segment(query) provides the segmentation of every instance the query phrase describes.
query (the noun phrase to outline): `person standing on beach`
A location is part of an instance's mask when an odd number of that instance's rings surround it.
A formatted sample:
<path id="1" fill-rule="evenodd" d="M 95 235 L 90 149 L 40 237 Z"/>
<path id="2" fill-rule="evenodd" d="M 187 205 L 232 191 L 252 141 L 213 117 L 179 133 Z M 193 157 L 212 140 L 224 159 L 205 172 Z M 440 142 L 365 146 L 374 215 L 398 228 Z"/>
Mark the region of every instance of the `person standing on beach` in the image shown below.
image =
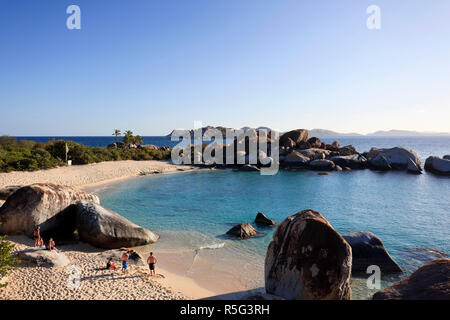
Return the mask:
<path id="1" fill-rule="evenodd" d="M 155 265 L 157 261 L 157 259 L 153 256 L 153 252 L 150 252 L 150 254 L 147 260 L 147 262 L 149 266 L 150 272 L 150 276 L 155 275 Z"/>
<path id="2" fill-rule="evenodd" d="M 40 247 L 41 240 L 40 233 L 40 228 L 41 227 L 37 226 L 34 231 L 34 246 L 36 247 Z"/>
<path id="3" fill-rule="evenodd" d="M 125 251 L 127 252 L 123 253 L 122 258 L 122 272 L 123 274 L 127 273 L 128 264 L 129 252 L 130 251 Z"/>

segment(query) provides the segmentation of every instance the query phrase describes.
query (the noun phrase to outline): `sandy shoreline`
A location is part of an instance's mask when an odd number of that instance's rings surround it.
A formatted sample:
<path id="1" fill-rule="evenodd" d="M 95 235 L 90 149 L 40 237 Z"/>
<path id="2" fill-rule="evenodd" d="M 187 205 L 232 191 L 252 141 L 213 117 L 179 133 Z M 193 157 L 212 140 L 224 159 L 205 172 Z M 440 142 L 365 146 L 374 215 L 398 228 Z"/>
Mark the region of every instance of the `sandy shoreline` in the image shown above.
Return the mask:
<path id="1" fill-rule="evenodd" d="M 21 265 L 11 272 L 8 277 L 9 286 L 5 289 L 0 289 L 0 299 L 29 299 L 34 300 L 57 299 L 119 299 L 123 300 L 132 299 L 198 299 L 217 295 L 219 292 L 206 289 L 200 286 L 192 279 L 179 273 L 171 272 L 158 266 L 157 273 L 165 276 L 149 279 L 147 267 L 134 267 L 128 276 L 122 276 L 120 272 L 108 271 L 96 271 L 95 268 L 104 265 L 105 261 L 97 259 L 96 255 L 104 250 L 94 248 L 84 243 L 60 247 L 74 265 L 78 266 L 82 273 L 82 285 L 79 290 L 67 290 L 67 268 L 54 268 L 32 267 Z M 102 186 L 118 182 L 138 176 L 192 171 L 200 169 L 189 166 L 177 166 L 165 161 L 128 161 L 105 162 L 94 164 L 66 167 L 30 172 L 22 172 L 0 173 L 0 188 L 15 185 L 29 185 L 35 183 L 53 183 L 74 187 L 91 192 Z M 33 245 L 32 240 L 22 236 L 11 236 L 7 239 L 16 245 L 16 250 L 23 250 Z"/>
<path id="2" fill-rule="evenodd" d="M 64 300 L 68 299 L 85 300 L 150 300 L 197 299 L 212 296 L 214 293 L 200 287 L 192 280 L 169 272 L 158 267 L 156 277 L 149 277 L 148 268 L 144 267 L 130 266 L 129 274 L 123 275 L 120 270 L 97 270 L 105 265 L 105 258 L 98 256 L 105 250 L 97 249 L 87 244 L 81 243 L 69 245 L 59 247 L 71 262 L 68 266 L 58 268 L 32 267 L 22 264 L 12 271 L 7 278 L 8 286 L 0 290 L 0 300 Z M 33 241 L 25 236 L 11 236 L 7 239 L 15 244 L 15 251 L 23 250 L 33 246 Z M 70 275 L 69 271 L 71 266 L 76 266 L 81 271 L 80 280 L 80 287 L 76 289 L 70 289 L 67 284 Z M 114 263 L 119 266 L 119 261 Z"/>
<path id="3" fill-rule="evenodd" d="M 53 183 L 61 185 L 86 188 L 106 183 L 113 183 L 131 177 L 143 175 L 175 172 L 180 171 L 198 170 L 198 168 L 184 165 L 174 165 L 166 161 L 155 161 L 157 160 L 141 161 L 126 160 L 124 161 L 111 161 L 85 165 L 81 165 L 62 167 L 46 170 L 42 170 L 29 172 L 25 171 L 18 171 L 7 173 L 0 173 L 0 189 L 7 186 L 22 185 L 20 186 L 29 185 L 35 183 Z"/>

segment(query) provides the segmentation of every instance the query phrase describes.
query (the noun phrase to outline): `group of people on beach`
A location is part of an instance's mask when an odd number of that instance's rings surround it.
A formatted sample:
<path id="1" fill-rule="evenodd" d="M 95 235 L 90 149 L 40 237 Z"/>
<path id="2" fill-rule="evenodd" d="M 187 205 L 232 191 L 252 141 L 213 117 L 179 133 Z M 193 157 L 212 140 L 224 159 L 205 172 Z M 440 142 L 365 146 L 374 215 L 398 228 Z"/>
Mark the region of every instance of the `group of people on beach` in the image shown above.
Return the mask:
<path id="1" fill-rule="evenodd" d="M 131 255 L 136 254 L 133 249 L 129 249 L 123 253 L 121 257 L 122 261 L 122 274 L 126 274 L 128 271 L 128 261 Z M 154 276 L 156 275 L 155 270 L 155 265 L 157 261 L 157 259 L 153 256 L 153 252 L 150 252 L 149 256 L 147 259 L 147 263 L 149 267 L 150 272 L 150 276 Z M 114 264 L 113 259 L 112 257 L 108 259 L 106 267 L 107 270 L 116 270 L 117 268 Z"/>
<path id="2" fill-rule="evenodd" d="M 62 251 L 58 249 L 55 246 L 55 241 L 51 237 L 44 245 L 44 239 L 41 237 L 40 232 L 40 228 L 38 225 L 34 230 L 33 236 L 34 238 L 34 246 L 37 248 L 46 249 L 50 251 L 54 251 L 58 253 Z"/>
<path id="3" fill-rule="evenodd" d="M 62 251 L 55 247 L 55 241 L 51 237 L 44 245 L 44 241 L 40 233 L 40 228 L 38 225 L 34 230 L 33 237 L 34 235 L 34 246 L 37 248 L 46 249 L 50 251 L 54 251 L 58 253 Z M 132 254 L 136 254 L 133 249 L 129 249 L 123 253 L 121 257 L 122 261 L 122 274 L 126 274 L 128 271 L 128 260 Z M 150 252 L 149 256 L 147 259 L 147 263 L 149 267 L 150 272 L 150 276 L 156 276 L 155 270 L 155 266 L 157 259 L 153 256 L 153 252 Z M 106 265 L 106 270 L 116 270 L 117 268 L 113 262 L 113 258 L 109 258 Z"/>

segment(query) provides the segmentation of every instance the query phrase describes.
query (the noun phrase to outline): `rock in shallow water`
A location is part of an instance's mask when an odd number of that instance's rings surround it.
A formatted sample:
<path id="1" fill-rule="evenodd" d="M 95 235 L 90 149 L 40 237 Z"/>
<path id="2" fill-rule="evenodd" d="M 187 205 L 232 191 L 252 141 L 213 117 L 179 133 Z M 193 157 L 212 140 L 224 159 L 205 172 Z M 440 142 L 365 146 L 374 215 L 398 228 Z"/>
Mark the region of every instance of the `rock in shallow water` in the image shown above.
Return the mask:
<path id="1" fill-rule="evenodd" d="M 439 175 L 450 176 L 450 159 L 443 159 L 433 156 L 431 156 L 426 159 L 425 166 L 425 170 Z"/>
<path id="2" fill-rule="evenodd" d="M 61 186 L 53 184 L 33 184 L 19 189 L 11 195 L 0 209 L 0 233 L 7 234 L 24 234 L 32 237 L 35 227 L 39 225 L 42 233 L 59 228 L 65 228 L 74 223 L 67 221 L 75 218 L 70 214 L 64 214 L 67 208 L 79 201 L 84 200 L 99 203 L 99 197 L 70 187 Z"/>
<path id="3" fill-rule="evenodd" d="M 411 149 L 404 147 L 395 147 L 388 149 L 381 149 L 373 148 L 365 155 L 368 160 L 369 166 L 374 169 L 381 170 L 389 170 L 390 168 L 398 170 L 407 170 L 414 173 L 421 173 L 421 162 L 420 158 L 416 152 Z"/>
<path id="4" fill-rule="evenodd" d="M 227 234 L 230 235 L 237 237 L 241 239 L 246 239 L 251 237 L 257 235 L 257 232 L 250 223 L 242 223 L 235 226 L 228 231 Z"/>
<path id="5" fill-rule="evenodd" d="M 423 266 L 408 277 L 399 281 L 387 288 L 374 294 L 373 299 L 376 300 L 450 300 L 450 259 L 443 258 L 435 260 Z"/>
<path id="6" fill-rule="evenodd" d="M 150 231 L 131 222 L 125 218 L 114 212 L 102 207 L 98 204 L 82 201 L 77 204 L 76 215 L 76 226 L 80 239 L 96 247 L 114 249 L 112 248 L 130 247 L 143 245 L 153 243 L 157 241 L 159 236 Z"/>
<path id="7" fill-rule="evenodd" d="M 344 239 L 349 243 L 352 248 L 352 272 L 366 272 L 368 266 L 372 265 L 376 265 L 380 267 L 382 273 L 393 273 L 402 272 L 402 270 L 398 264 L 394 261 L 385 248 L 380 238 L 379 238 L 373 233 L 365 231 L 355 232 L 344 235 Z"/>
<path id="8" fill-rule="evenodd" d="M 266 292 L 287 299 L 305 299 L 310 300 L 351 299 L 351 273 L 352 255 L 350 245 L 340 236 L 320 213 L 312 210 L 304 210 L 285 219 L 278 227 L 268 248 L 265 260 L 265 284 Z"/>
<path id="9" fill-rule="evenodd" d="M 272 226 L 276 224 L 275 221 L 268 218 L 262 213 L 260 212 L 259 211 L 255 219 L 255 223 L 259 225 L 266 226 Z"/>
<path id="10" fill-rule="evenodd" d="M 330 171 L 334 169 L 335 168 L 335 164 L 331 161 L 322 159 L 324 160 L 314 160 L 309 163 L 309 167 L 314 170 L 321 170 Z"/>

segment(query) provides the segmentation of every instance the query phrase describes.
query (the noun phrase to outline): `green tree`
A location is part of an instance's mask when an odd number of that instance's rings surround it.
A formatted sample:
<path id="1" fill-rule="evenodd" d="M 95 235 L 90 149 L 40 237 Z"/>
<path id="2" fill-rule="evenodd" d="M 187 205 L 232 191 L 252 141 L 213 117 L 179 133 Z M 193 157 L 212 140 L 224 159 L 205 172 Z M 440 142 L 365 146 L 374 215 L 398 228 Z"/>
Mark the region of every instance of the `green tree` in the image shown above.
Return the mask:
<path id="1" fill-rule="evenodd" d="M 134 143 L 134 139 L 133 132 L 129 130 L 127 130 L 126 132 L 125 130 L 123 141 L 126 144 L 132 144 Z"/>
<path id="2" fill-rule="evenodd" d="M 7 275 L 9 271 L 13 268 L 13 266 L 19 263 L 20 261 L 16 258 L 12 256 L 12 250 L 14 249 L 14 245 L 6 240 L 6 236 L 0 236 L 0 280 Z M 2 287 L 6 287 L 7 283 L 3 284 L 0 284 L 0 288 Z"/>
<path id="3" fill-rule="evenodd" d="M 136 135 L 134 138 L 134 144 L 141 144 L 143 143 L 143 139 L 140 135 Z"/>
<path id="4" fill-rule="evenodd" d="M 111 135 L 115 136 L 115 141 L 118 142 L 118 137 L 121 136 L 122 132 L 121 134 L 121 130 L 117 129 L 115 129 L 114 133 Z"/>

